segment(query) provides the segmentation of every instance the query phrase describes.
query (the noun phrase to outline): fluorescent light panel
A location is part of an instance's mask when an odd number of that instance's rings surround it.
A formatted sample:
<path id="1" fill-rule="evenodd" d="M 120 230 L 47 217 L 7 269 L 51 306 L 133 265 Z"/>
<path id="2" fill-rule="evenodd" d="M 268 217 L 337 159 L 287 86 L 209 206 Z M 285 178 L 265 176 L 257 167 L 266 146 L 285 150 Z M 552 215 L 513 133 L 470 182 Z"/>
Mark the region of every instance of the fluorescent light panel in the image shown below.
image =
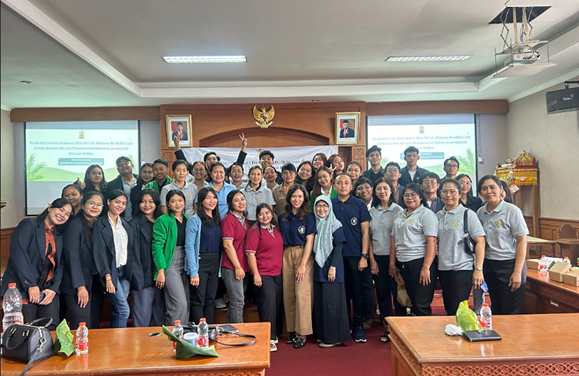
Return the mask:
<path id="1" fill-rule="evenodd" d="M 390 56 L 384 61 L 391 62 L 429 62 L 450 61 L 462 61 L 471 57 L 469 56 Z"/>
<path id="2" fill-rule="evenodd" d="M 246 56 L 163 56 L 163 59 L 168 63 L 186 64 L 191 63 L 242 63 L 247 62 Z"/>

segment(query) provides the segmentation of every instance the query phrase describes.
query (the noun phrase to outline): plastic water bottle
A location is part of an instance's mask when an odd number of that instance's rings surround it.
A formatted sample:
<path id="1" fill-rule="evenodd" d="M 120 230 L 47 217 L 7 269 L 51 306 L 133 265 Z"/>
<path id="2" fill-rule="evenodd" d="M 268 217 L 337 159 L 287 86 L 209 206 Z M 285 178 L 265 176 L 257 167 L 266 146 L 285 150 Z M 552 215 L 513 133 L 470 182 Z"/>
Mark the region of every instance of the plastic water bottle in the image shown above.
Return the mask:
<path id="1" fill-rule="evenodd" d="M 184 339 L 184 330 L 182 325 L 181 324 L 181 320 L 175 320 L 173 329 L 172 331 L 175 336 L 180 339 Z M 173 342 L 173 351 L 176 351 L 176 342 Z"/>
<path id="2" fill-rule="evenodd" d="M 198 347 L 203 348 L 208 348 L 209 344 L 209 340 L 208 325 L 205 318 L 201 318 L 198 327 L 198 336 L 197 343 Z"/>
<path id="3" fill-rule="evenodd" d="M 80 322 L 78 328 L 76 332 L 76 351 L 75 349 L 76 355 L 88 354 L 88 329 L 86 326 L 86 322 Z"/>
<path id="4" fill-rule="evenodd" d="M 23 324 L 22 305 L 22 298 L 20 293 L 16 287 L 16 283 L 10 283 L 8 288 L 3 298 L 3 308 L 4 312 L 3 323 L 2 331 L 4 332 L 8 327 L 14 324 Z"/>
<path id="5" fill-rule="evenodd" d="M 570 266 L 571 264 L 570 260 L 568 256 L 565 256 L 563 260 L 563 262 L 565 262 L 569 264 Z"/>
<path id="6" fill-rule="evenodd" d="M 482 306 L 480 320 L 484 327 L 483 329 L 488 330 L 492 330 L 492 313 L 491 309 L 488 304 L 489 303 L 483 303 L 483 308 Z"/>
<path id="7" fill-rule="evenodd" d="M 546 256 L 544 255 L 542 255 L 539 262 L 539 272 L 541 273 L 548 272 L 548 268 L 549 264 L 548 260 L 546 260 Z"/>

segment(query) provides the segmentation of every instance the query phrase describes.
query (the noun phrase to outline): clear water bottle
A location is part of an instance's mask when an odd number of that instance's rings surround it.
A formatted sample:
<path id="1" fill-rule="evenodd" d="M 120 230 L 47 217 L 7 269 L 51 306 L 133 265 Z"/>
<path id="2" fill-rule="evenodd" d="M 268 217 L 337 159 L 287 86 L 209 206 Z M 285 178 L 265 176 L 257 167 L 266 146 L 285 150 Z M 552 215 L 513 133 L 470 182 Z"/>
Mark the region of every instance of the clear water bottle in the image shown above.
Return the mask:
<path id="1" fill-rule="evenodd" d="M 76 332 L 76 355 L 80 355 L 87 354 L 88 352 L 88 331 L 89 331 L 86 325 L 86 322 L 80 322 L 78 328 Z"/>
<path id="2" fill-rule="evenodd" d="M 198 347 L 203 348 L 208 348 L 209 344 L 209 338 L 208 325 L 205 318 L 201 318 L 198 327 L 198 334 L 197 343 Z"/>
<path id="3" fill-rule="evenodd" d="M 184 330 L 182 325 L 181 324 L 181 320 L 175 320 L 173 329 L 172 331 L 175 336 L 180 339 L 184 339 Z M 176 351 L 176 342 L 173 342 L 173 351 Z"/>
<path id="4" fill-rule="evenodd" d="M 484 326 L 483 329 L 488 330 L 492 330 L 492 313 L 491 309 L 488 304 L 489 303 L 484 303 L 482 308 L 481 311 L 480 320 L 482 325 Z"/>
<path id="5" fill-rule="evenodd" d="M 565 256 L 563 260 L 563 262 L 565 262 L 569 264 L 570 266 L 571 264 L 570 260 L 568 256 Z"/>
<path id="6" fill-rule="evenodd" d="M 16 283 L 10 283 L 8 288 L 3 298 L 3 307 L 4 313 L 2 330 L 3 332 L 10 326 L 14 324 L 23 324 L 22 305 L 22 298 L 20 293 L 16 287 Z"/>
<path id="7" fill-rule="evenodd" d="M 548 268 L 549 264 L 548 260 L 546 260 L 546 256 L 544 255 L 542 255 L 539 262 L 539 272 L 541 273 L 548 272 Z"/>

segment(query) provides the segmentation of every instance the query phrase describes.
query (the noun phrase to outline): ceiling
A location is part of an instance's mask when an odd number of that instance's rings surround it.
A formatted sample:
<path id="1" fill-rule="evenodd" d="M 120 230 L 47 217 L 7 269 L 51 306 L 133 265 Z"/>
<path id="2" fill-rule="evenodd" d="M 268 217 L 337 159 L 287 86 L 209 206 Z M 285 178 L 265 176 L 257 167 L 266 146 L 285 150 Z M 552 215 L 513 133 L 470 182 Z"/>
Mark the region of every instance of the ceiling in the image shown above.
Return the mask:
<path id="1" fill-rule="evenodd" d="M 141 106 L 180 103 L 226 103 L 334 101 L 365 101 L 370 102 L 453 99 L 517 99 L 579 75 L 579 0 L 523 1 L 511 0 L 509 6 L 552 5 L 550 9 L 533 21 L 532 39 L 549 39 L 548 47 L 541 48 L 542 60 L 550 59 L 556 66 L 531 76 L 499 80 L 489 78 L 497 69 L 494 53 L 502 49 L 501 25 L 487 25 L 504 7 L 504 0 L 467 1 L 463 0 L 298 0 L 286 1 L 256 0 L 242 1 L 220 0 L 1 0 L 1 103 L 3 109 L 37 107 Z M 167 64 L 160 57 L 165 55 L 246 55 L 249 62 L 240 64 Z M 383 61 L 390 56 L 435 56 L 439 55 L 472 55 L 468 60 L 453 62 L 392 63 Z"/>

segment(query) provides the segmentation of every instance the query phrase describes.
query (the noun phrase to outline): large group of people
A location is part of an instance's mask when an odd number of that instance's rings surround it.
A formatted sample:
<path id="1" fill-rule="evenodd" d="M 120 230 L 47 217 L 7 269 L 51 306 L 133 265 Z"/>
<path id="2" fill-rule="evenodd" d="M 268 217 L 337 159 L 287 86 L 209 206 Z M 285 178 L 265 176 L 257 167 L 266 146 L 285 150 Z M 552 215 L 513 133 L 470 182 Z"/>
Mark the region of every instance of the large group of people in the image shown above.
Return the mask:
<path id="1" fill-rule="evenodd" d="M 166 175 L 170 164 L 162 158 L 141 166 L 139 175 L 133 174 L 133 163 L 127 156 L 116 159 L 119 176 L 107 183 L 101 165 L 88 166 L 84 178 L 64 187 L 61 198 L 56 198 L 40 216 L 22 220 L 11 236 L 10 256 L 2 282 L 2 296 L 9 283 L 15 282 L 24 300 L 23 312 L 26 323 L 38 317 L 53 317 L 53 326 L 66 316 L 72 328 L 85 321 L 90 328 L 99 328 L 104 295 L 112 302 L 111 327 L 125 328 L 130 317 L 134 326 L 172 325 L 176 320 L 198 322 L 203 317 L 212 324 L 216 299 L 228 293 L 227 322 L 243 322 L 246 297 L 255 299 L 260 320 L 271 322 L 270 349 L 275 352 L 285 317 L 289 345 L 299 349 L 306 345 L 307 336 L 314 335 L 323 349 L 338 346 L 353 337 L 356 342 L 366 342 L 365 331 L 375 318 L 374 289 L 384 333 L 380 341 L 389 341 L 385 317 L 393 315 L 430 315 L 437 277 L 441 283 L 445 311 L 451 316 L 474 288 L 475 311 L 482 303 L 481 285 L 486 281 L 494 314 L 521 314 L 524 295 L 526 236 L 528 232 L 521 210 L 509 202 L 510 192 L 496 176 L 487 175 L 478 180 L 477 189 L 483 200 L 473 195 L 471 177 L 459 173 L 459 160 L 453 156 L 444 161 L 445 177 L 418 167 L 419 150 L 411 146 L 404 151 L 405 167 L 392 162 L 382 166 L 381 148 L 373 145 L 366 153 L 371 167 L 365 171 L 357 161 L 346 164 L 340 155 L 317 154 L 297 166 L 286 164 L 277 172 L 272 151 L 261 151 L 259 163 L 247 171 L 248 182 L 243 184 L 246 138 L 241 134 L 241 149 L 237 162 L 226 168 L 216 153 L 207 153 L 202 161 L 187 161 L 177 144 L 176 161 L 171 164 L 173 179 Z M 412 309 L 402 306 L 397 300 L 398 288 L 404 284 Z M 472 253 L 464 243 L 473 241 Z"/>

